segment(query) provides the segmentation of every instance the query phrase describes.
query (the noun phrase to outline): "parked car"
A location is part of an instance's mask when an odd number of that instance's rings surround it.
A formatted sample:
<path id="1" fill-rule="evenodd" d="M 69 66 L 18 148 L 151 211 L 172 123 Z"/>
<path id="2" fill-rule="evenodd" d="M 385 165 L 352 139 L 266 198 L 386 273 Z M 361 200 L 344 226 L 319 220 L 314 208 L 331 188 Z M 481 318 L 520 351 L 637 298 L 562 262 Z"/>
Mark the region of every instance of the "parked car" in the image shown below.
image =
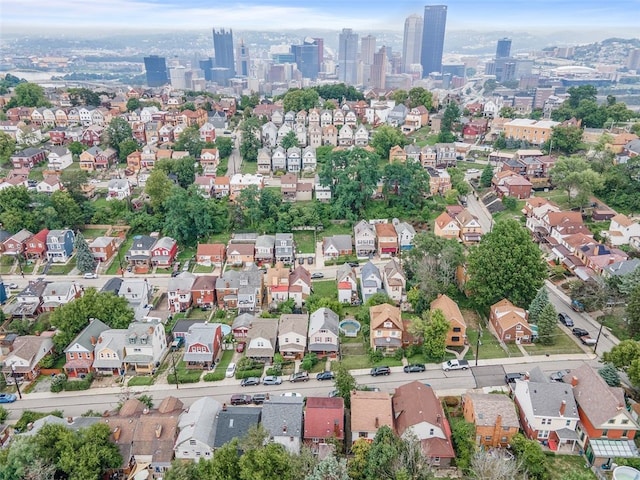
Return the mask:
<path id="1" fill-rule="evenodd" d="M 232 362 L 228 364 L 225 374 L 225 377 L 230 378 L 232 378 L 235 374 L 236 368 L 236 364 Z"/>
<path id="2" fill-rule="evenodd" d="M 478 169 L 473 168 L 466 170 L 466 173 L 471 174 L 475 174 L 480 173 L 480 170 Z"/>
<path id="3" fill-rule="evenodd" d="M 574 327 L 572 330 L 573 335 L 577 337 L 581 337 L 589 335 L 588 331 L 582 328 L 578 327 Z"/>
<path id="4" fill-rule="evenodd" d="M 505 376 L 505 383 L 509 384 L 510 383 L 515 383 L 516 380 L 522 379 L 526 376 L 525 375 L 524 373 L 507 373 Z"/>
<path id="5" fill-rule="evenodd" d="M 303 396 L 302 394 L 295 392 L 285 392 L 280 395 L 283 397 L 297 397 L 302 398 Z"/>
<path id="6" fill-rule="evenodd" d="M 324 278 L 324 274 L 321 272 L 315 272 L 311 274 L 311 279 L 320 279 Z"/>
<path id="7" fill-rule="evenodd" d="M 251 395 L 235 394 L 231 396 L 230 403 L 232 405 L 245 405 L 251 403 L 253 399 Z"/>
<path id="8" fill-rule="evenodd" d="M 242 379 L 240 386 L 241 385 L 242 387 L 251 386 L 255 386 L 260 384 L 260 378 L 256 377 L 249 377 Z"/>
<path id="9" fill-rule="evenodd" d="M 240 353 L 244 352 L 246 344 L 245 342 L 239 342 L 236 347 L 236 352 Z"/>
<path id="10" fill-rule="evenodd" d="M 280 377 L 273 375 L 269 375 L 271 376 L 265 376 L 262 382 L 264 386 L 265 385 L 279 385 L 282 383 L 282 379 Z"/>
<path id="11" fill-rule="evenodd" d="M 425 365 L 423 364 L 411 364 L 410 365 L 406 365 L 403 369 L 405 373 L 409 373 L 424 372 L 425 370 Z"/>
<path id="12" fill-rule="evenodd" d="M 84 280 L 85 279 L 94 279 L 98 278 L 98 275 L 94 272 L 88 272 L 83 275 Z"/>
<path id="13" fill-rule="evenodd" d="M 317 380 L 333 380 L 335 377 L 333 372 L 331 371 L 325 371 L 318 373 L 316 377 Z"/>
<path id="14" fill-rule="evenodd" d="M 337 397 L 339 395 L 339 391 L 337 390 L 333 390 L 329 392 L 328 397 L 331 398 Z"/>
<path id="15" fill-rule="evenodd" d="M 269 399 L 269 394 L 261 393 L 257 393 L 259 394 L 254 394 L 252 397 L 252 403 L 256 404 L 257 405 L 262 405 L 265 401 Z"/>
<path id="16" fill-rule="evenodd" d="M 0 403 L 12 403 L 16 401 L 16 395 L 9 393 L 10 394 L 2 393 L 4 394 L 0 394 Z"/>
<path id="17" fill-rule="evenodd" d="M 386 366 L 380 366 L 376 367 L 373 367 L 370 372 L 371 376 L 389 375 L 391 372 L 390 367 Z"/>
<path id="18" fill-rule="evenodd" d="M 304 372 L 299 372 L 295 373 L 291 376 L 289 380 L 294 383 L 299 382 L 305 382 L 309 380 L 309 376 L 308 373 L 303 371 Z"/>
<path id="19" fill-rule="evenodd" d="M 8 288 L 13 289 L 17 289 L 20 287 L 15 283 L 10 283 L 6 286 L 8 286 Z"/>
<path id="20" fill-rule="evenodd" d="M 550 375 L 550 379 L 555 382 L 563 382 L 563 378 L 570 372 L 567 370 L 560 370 L 556 372 L 554 372 Z"/>
<path id="21" fill-rule="evenodd" d="M 559 321 L 568 327 L 573 327 L 574 323 L 572 319 L 566 314 L 562 312 L 558 314 Z"/>
<path id="22" fill-rule="evenodd" d="M 174 339 L 171 344 L 171 348 L 173 351 L 177 350 L 183 346 L 185 341 L 184 337 L 178 337 Z"/>
<path id="23" fill-rule="evenodd" d="M 353 268 L 356 268 L 360 266 L 360 263 L 358 262 L 348 262 L 348 265 Z"/>

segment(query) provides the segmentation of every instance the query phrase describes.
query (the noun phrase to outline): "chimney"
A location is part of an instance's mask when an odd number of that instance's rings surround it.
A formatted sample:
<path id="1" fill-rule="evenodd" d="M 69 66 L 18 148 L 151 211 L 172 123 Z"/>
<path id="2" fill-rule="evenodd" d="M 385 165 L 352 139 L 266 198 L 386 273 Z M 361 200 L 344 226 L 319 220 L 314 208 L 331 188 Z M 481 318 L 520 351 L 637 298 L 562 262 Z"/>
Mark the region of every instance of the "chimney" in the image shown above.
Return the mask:
<path id="1" fill-rule="evenodd" d="M 440 424 L 441 422 L 441 415 L 439 414 L 437 414 L 436 421 L 437 419 L 437 424 Z"/>
<path id="2" fill-rule="evenodd" d="M 559 412 L 560 416 L 564 416 L 566 408 L 566 400 L 562 400 Z"/>
<path id="3" fill-rule="evenodd" d="M 524 380 L 527 381 L 531 380 L 530 379 L 530 377 L 529 372 L 525 372 L 524 376 Z"/>
<path id="4" fill-rule="evenodd" d="M 117 442 L 119 439 L 121 434 L 121 430 L 120 427 L 116 426 L 113 432 L 114 440 Z"/>
<path id="5" fill-rule="evenodd" d="M 161 424 L 157 424 L 155 430 L 155 434 L 156 438 L 160 438 L 160 437 L 162 433 L 162 426 Z"/>
<path id="6" fill-rule="evenodd" d="M 91 336 L 90 339 L 91 345 L 95 346 L 97 344 L 97 340 L 95 336 Z"/>
<path id="7" fill-rule="evenodd" d="M 148 415 L 149 413 L 149 408 L 145 407 L 142 412 L 143 415 Z"/>
<path id="8" fill-rule="evenodd" d="M 336 437 L 336 438 L 340 438 L 340 427 L 339 420 L 337 419 L 335 420 L 334 421 L 334 433 Z"/>
<path id="9" fill-rule="evenodd" d="M 288 433 L 287 432 L 287 427 L 286 423 L 285 423 L 282 428 L 283 435 L 284 434 Z"/>
<path id="10" fill-rule="evenodd" d="M 226 403 L 223 403 L 222 407 L 222 411 L 226 411 L 227 410 L 227 406 Z"/>
<path id="11" fill-rule="evenodd" d="M 571 381 L 571 383 L 572 387 L 576 387 L 578 384 L 578 378 L 576 376 L 572 376 Z"/>
<path id="12" fill-rule="evenodd" d="M 376 415 L 375 420 L 375 427 L 376 429 L 379 428 L 379 419 Z"/>

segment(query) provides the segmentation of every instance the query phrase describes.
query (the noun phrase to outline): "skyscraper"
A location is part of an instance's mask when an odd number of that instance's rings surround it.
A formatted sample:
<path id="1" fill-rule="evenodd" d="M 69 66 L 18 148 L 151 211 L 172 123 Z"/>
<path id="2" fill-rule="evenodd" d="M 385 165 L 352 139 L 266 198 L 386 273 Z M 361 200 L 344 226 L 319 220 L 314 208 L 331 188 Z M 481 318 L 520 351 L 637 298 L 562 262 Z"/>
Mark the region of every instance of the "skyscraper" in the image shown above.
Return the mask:
<path id="1" fill-rule="evenodd" d="M 361 59 L 364 65 L 372 65 L 374 61 L 374 57 L 376 46 L 376 37 L 370 35 L 365 36 L 367 37 L 362 37 L 361 42 Z"/>
<path id="2" fill-rule="evenodd" d="M 388 60 L 387 57 L 387 52 L 385 46 L 382 46 L 378 52 L 374 54 L 373 64 L 371 67 L 371 84 L 373 88 L 380 89 L 384 89 L 386 85 L 385 79 L 386 75 L 386 69 Z"/>
<path id="3" fill-rule="evenodd" d="M 147 83 L 149 87 L 156 87 L 165 85 L 169 83 L 169 81 L 165 57 L 161 57 L 154 55 L 148 57 L 144 57 L 146 76 Z"/>
<path id="4" fill-rule="evenodd" d="M 423 25 L 423 30 L 421 54 L 421 62 L 423 69 L 423 77 L 427 77 L 432 72 L 441 72 L 444 41 L 446 23 L 447 5 L 426 5 L 425 9 Z"/>
<path id="5" fill-rule="evenodd" d="M 421 52 L 423 23 L 423 18 L 416 14 L 411 14 L 405 21 L 404 31 L 403 50 L 402 54 L 403 62 L 403 68 L 404 72 L 410 72 L 410 65 L 419 64 L 421 60 Z"/>
<path id="6" fill-rule="evenodd" d="M 510 52 L 512 40 L 506 37 L 501 39 L 497 41 L 496 56 L 495 54 L 496 59 L 502 58 L 506 58 L 510 56 Z"/>
<path id="7" fill-rule="evenodd" d="M 248 47 L 244 44 L 244 40 L 240 39 L 240 44 L 236 48 L 236 74 L 240 76 L 248 77 L 250 70 L 250 57 Z"/>
<path id="8" fill-rule="evenodd" d="M 225 68 L 229 70 L 229 78 L 235 76 L 234 49 L 233 46 L 233 35 L 231 29 L 227 30 L 223 29 L 217 31 L 214 27 L 213 32 L 214 51 L 215 59 L 215 68 Z"/>
<path id="9" fill-rule="evenodd" d="M 292 45 L 291 50 L 294 56 L 295 62 L 303 77 L 312 79 L 313 80 L 317 78 L 320 69 L 318 52 L 318 45 L 316 39 L 308 37 L 306 37 L 302 45 Z"/>
<path id="10" fill-rule="evenodd" d="M 312 38 L 318 47 L 318 59 L 319 71 L 324 71 L 323 69 L 324 57 L 324 40 L 325 39 L 317 37 Z"/>
<path id="11" fill-rule="evenodd" d="M 352 29 L 344 28 L 339 36 L 339 46 L 338 50 L 339 66 L 339 73 L 338 77 L 340 81 L 353 85 L 357 83 L 357 64 L 358 42 L 358 34 L 354 33 Z"/>

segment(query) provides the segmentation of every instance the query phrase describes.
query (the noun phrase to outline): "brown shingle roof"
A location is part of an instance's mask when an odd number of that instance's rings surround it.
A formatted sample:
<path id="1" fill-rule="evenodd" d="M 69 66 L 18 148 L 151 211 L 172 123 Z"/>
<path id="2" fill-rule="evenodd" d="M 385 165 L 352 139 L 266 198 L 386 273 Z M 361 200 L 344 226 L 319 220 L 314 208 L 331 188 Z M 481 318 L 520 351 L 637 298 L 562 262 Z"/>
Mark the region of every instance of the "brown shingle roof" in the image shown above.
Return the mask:
<path id="1" fill-rule="evenodd" d="M 363 391 L 355 390 L 351 392 L 351 430 L 372 432 L 383 426 L 388 426 L 393 430 L 393 419 L 391 398 L 388 393 L 383 392 Z"/>
<path id="2" fill-rule="evenodd" d="M 497 417 L 501 415 L 501 423 L 503 427 L 520 427 L 518 416 L 513 402 L 507 395 L 495 394 L 467 393 L 465 398 L 472 402 L 475 420 L 475 424 L 479 426 L 492 426 L 496 425 Z"/>
<path id="3" fill-rule="evenodd" d="M 401 314 L 399 308 L 386 303 L 370 307 L 370 329 L 373 330 L 380 327 L 385 321 L 390 320 L 396 329 L 403 330 L 403 325 L 401 319 Z"/>
<path id="4" fill-rule="evenodd" d="M 437 298 L 431 302 L 430 307 L 432 311 L 440 309 L 442 311 L 446 319 L 451 323 L 457 323 L 463 327 L 466 327 L 466 323 L 456 302 L 446 295 L 439 294 Z"/>

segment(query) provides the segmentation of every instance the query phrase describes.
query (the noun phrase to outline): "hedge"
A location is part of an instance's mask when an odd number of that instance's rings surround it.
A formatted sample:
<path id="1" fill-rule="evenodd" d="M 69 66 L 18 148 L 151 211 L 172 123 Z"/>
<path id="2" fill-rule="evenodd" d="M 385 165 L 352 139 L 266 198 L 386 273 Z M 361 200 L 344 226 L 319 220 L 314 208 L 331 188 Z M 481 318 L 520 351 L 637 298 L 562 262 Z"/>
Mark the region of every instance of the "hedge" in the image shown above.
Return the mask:
<path id="1" fill-rule="evenodd" d="M 209 382 L 216 381 L 220 381 L 224 379 L 225 377 L 225 371 L 213 371 L 215 372 L 211 372 L 204 375 L 203 380 Z"/>
<path id="2" fill-rule="evenodd" d="M 201 371 L 189 372 L 182 372 L 178 371 L 178 384 L 194 383 L 198 383 L 200 380 Z M 176 384 L 176 377 L 173 373 L 169 373 L 167 377 L 167 384 Z"/>
<path id="3" fill-rule="evenodd" d="M 78 380 L 69 380 L 65 374 L 60 374 L 55 376 L 51 382 L 50 391 L 54 393 L 57 393 L 63 390 L 68 391 L 77 391 L 88 390 L 91 386 L 94 377 L 92 373 L 89 373 L 84 379 Z"/>
<path id="4" fill-rule="evenodd" d="M 242 379 L 250 377 L 261 377 L 263 372 L 263 368 L 259 368 L 261 369 L 257 369 L 238 371 L 236 373 L 236 379 Z"/>

